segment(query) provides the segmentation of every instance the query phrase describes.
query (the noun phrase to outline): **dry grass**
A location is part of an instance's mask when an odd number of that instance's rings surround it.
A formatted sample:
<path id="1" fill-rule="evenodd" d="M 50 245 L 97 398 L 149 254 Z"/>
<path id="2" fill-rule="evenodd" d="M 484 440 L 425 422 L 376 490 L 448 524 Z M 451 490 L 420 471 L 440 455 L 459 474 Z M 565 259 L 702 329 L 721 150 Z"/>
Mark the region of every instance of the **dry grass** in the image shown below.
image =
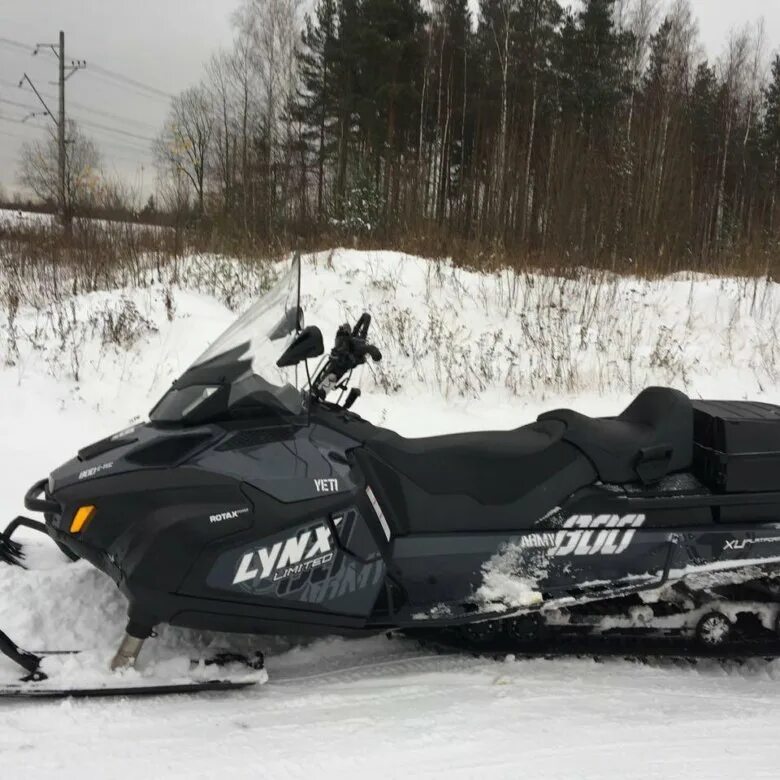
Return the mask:
<path id="1" fill-rule="evenodd" d="M 399 303 L 399 269 L 367 259 L 363 282 L 371 289 L 376 337 L 387 358 L 374 369 L 374 383 L 385 392 L 394 393 L 410 380 L 446 396 L 476 397 L 488 389 L 502 387 L 519 396 L 584 390 L 634 390 L 651 380 L 686 386 L 698 362 L 687 341 L 702 330 L 701 313 L 696 320 L 696 283 L 690 275 L 690 313 L 674 315 L 681 321 L 664 322 L 642 305 L 643 296 L 654 295 L 654 284 L 668 269 L 662 263 L 603 268 L 534 259 L 534 263 L 483 249 L 470 255 L 466 244 L 434 243 L 409 237 L 400 244 L 432 259 L 424 270 L 425 301 L 413 307 Z M 176 314 L 176 290 L 184 288 L 208 294 L 235 310 L 268 288 L 275 274 L 271 261 L 283 255 L 282 246 L 235 249 L 235 257 L 216 251 L 220 245 L 203 237 L 178 235 L 171 229 L 98 221 L 77 221 L 70 241 L 43 218 L 24 223 L 0 223 L 0 359 L 12 364 L 18 359 L 21 338 L 33 346 L 53 337 L 60 348 L 59 365 L 78 379 L 85 341 L 99 334 L 101 344 L 125 348 L 156 326 L 129 300 L 98 301 L 87 319 L 74 309 L 74 299 L 81 294 L 126 289 L 162 288 L 168 320 Z M 719 265 L 723 288 L 722 305 L 731 307 L 720 359 L 729 361 L 745 348 L 740 331 L 759 322 L 761 330 L 752 340 L 756 365 L 749 367 L 759 383 L 775 383 L 780 367 L 777 336 L 780 325 L 774 292 L 775 264 L 770 258 L 738 259 Z M 451 310 L 477 305 L 485 324 L 476 331 L 451 316 Z M 28 306 L 36 312 L 34 328 L 20 333 L 19 311 Z M 436 259 L 447 247 L 455 257 L 453 264 Z M 360 312 L 357 300 L 343 314 L 353 320 Z M 468 270 L 490 271 L 475 284 Z"/>

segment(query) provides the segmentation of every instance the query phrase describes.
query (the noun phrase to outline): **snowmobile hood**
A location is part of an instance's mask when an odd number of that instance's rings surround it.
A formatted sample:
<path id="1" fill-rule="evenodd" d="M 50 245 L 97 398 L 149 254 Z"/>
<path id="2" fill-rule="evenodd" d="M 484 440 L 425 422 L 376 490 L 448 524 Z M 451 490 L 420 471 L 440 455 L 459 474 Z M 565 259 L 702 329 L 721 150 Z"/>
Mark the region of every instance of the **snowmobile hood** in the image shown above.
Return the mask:
<path id="1" fill-rule="evenodd" d="M 323 479 L 327 484 L 327 492 L 343 492 L 355 487 L 350 475 L 351 468 L 341 453 L 358 445 L 356 441 L 323 425 L 298 426 L 290 425 L 240 427 L 228 429 L 217 424 L 186 428 L 167 428 L 147 423 L 129 428 L 86 447 L 74 458 L 53 471 L 49 479 L 48 494 L 56 497 L 57 492 L 78 485 L 87 487 L 90 482 L 104 482 L 108 479 L 145 470 L 176 470 L 180 467 L 200 470 L 204 476 L 233 479 L 250 485 L 283 502 L 316 498 L 323 493 Z"/>
<path id="2" fill-rule="evenodd" d="M 224 434 L 213 426 L 203 426 L 185 429 L 163 429 L 147 423 L 130 427 L 81 449 L 77 456 L 51 472 L 48 489 L 50 494 L 62 488 L 100 478 L 151 468 L 158 468 L 174 466 L 188 459 Z"/>

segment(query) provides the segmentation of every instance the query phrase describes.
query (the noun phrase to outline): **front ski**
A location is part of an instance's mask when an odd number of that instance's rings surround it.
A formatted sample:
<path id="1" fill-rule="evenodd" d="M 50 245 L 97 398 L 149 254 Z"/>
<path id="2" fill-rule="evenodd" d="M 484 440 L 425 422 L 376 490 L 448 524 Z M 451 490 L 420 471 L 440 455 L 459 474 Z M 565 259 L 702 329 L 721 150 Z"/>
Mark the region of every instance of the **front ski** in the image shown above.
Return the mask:
<path id="1" fill-rule="evenodd" d="M 162 683 L 114 685 L 108 680 L 106 684 L 85 688 L 56 688 L 41 669 L 42 662 L 48 657 L 60 655 L 77 655 L 80 651 L 41 651 L 34 653 L 20 648 L 4 632 L 0 631 L 0 652 L 13 661 L 27 673 L 19 682 L 0 687 L 0 698 L 41 698 L 50 699 L 169 695 L 232 690 L 247 688 L 264 681 L 257 677 L 245 677 L 237 680 L 223 679 L 186 681 L 181 683 Z M 262 654 L 258 652 L 251 656 L 227 652 L 220 652 L 213 656 L 193 662 L 209 666 L 223 667 L 232 664 L 241 664 L 255 672 L 264 670 L 264 662 Z"/>
<path id="2" fill-rule="evenodd" d="M 27 683 L 23 682 L 0 688 L 0 699 L 50 699 L 161 696 L 235 690 L 248 688 L 258 684 L 258 680 L 211 680 L 207 681 L 196 681 L 177 684 L 167 684 L 112 686 L 85 688 L 48 688 L 32 682 Z"/>

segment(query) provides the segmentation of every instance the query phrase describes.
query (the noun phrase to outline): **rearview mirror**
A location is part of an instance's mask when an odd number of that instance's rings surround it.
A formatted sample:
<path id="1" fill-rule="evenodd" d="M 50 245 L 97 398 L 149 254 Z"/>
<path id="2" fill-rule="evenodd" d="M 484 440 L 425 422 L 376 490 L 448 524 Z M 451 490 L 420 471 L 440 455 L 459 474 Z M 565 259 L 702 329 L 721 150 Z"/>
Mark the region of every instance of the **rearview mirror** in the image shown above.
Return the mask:
<path id="1" fill-rule="evenodd" d="M 295 365 L 303 360 L 320 356 L 324 353 L 324 347 L 322 334 L 319 328 L 315 326 L 310 326 L 301 330 L 289 346 L 277 361 L 277 367 L 286 367 Z"/>

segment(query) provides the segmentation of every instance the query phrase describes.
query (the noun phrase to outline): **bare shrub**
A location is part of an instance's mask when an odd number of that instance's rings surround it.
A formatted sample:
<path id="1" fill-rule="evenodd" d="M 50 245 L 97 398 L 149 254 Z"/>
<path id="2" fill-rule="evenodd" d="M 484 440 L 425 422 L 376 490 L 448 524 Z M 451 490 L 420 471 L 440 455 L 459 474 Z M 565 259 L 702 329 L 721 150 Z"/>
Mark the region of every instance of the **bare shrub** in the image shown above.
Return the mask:
<path id="1" fill-rule="evenodd" d="M 158 331 L 151 321 L 140 313 L 135 303 L 126 297 L 122 297 L 118 302 L 107 302 L 90 317 L 90 324 L 94 332 L 100 335 L 103 346 L 113 345 L 123 349 L 128 349 L 143 336 Z"/>

